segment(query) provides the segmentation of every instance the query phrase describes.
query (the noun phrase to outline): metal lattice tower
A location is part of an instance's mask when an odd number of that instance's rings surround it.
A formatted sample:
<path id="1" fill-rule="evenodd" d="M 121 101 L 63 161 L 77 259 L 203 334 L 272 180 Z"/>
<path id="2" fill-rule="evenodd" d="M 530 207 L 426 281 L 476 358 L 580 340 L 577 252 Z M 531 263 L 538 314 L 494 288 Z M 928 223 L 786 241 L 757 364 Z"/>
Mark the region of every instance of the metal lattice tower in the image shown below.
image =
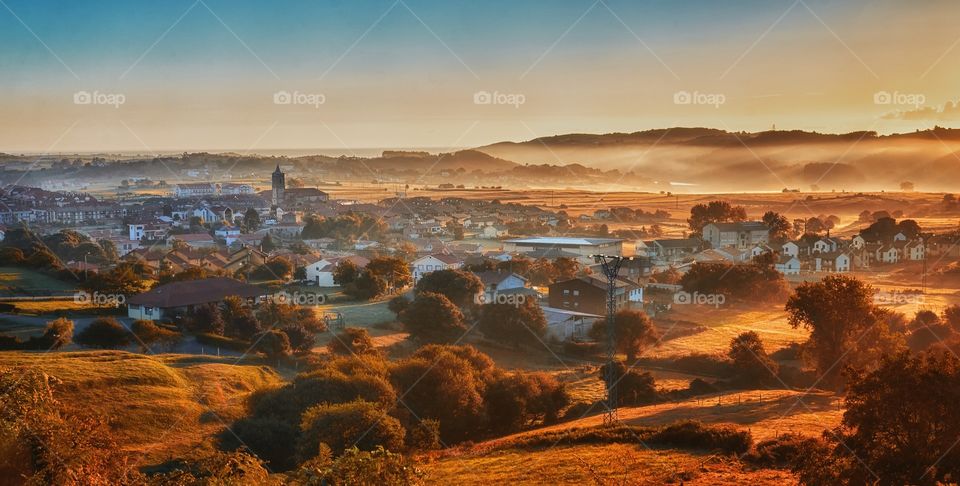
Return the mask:
<path id="1" fill-rule="evenodd" d="M 607 361 L 604 380 L 606 385 L 607 401 L 607 410 L 604 417 L 604 424 L 611 424 L 617 422 L 617 396 L 615 383 L 618 379 L 615 374 L 614 367 L 616 350 L 615 333 L 616 296 L 616 283 L 622 263 L 627 260 L 632 260 L 632 257 L 623 257 L 615 255 L 591 255 L 601 267 L 607 279 L 607 314 L 606 318 L 607 336 Z"/>

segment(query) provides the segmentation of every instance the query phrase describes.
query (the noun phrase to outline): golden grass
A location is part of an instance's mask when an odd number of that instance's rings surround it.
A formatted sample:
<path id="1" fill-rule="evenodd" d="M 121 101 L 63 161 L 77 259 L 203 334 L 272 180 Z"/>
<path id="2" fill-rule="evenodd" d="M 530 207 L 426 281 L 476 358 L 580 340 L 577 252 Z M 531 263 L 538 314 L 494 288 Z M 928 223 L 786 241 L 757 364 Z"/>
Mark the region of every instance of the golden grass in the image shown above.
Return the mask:
<path id="1" fill-rule="evenodd" d="M 187 457 L 194 449 L 211 449 L 214 438 L 232 421 L 245 413 L 244 399 L 255 389 L 279 384 L 281 380 L 275 372 L 266 367 L 243 364 L 233 365 L 226 359 L 185 355 L 164 355 L 150 356 L 117 351 L 94 351 L 90 352 L 54 353 L 0 352 L 0 366 L 33 367 L 62 381 L 56 389 L 56 396 L 67 411 L 98 414 L 109 419 L 112 429 L 123 449 L 134 454 L 141 464 L 153 464 L 176 457 Z"/>
<path id="2" fill-rule="evenodd" d="M 644 355 L 651 357 L 677 357 L 695 353 L 717 354 L 727 352 L 731 339 L 744 332 L 754 331 L 759 334 L 765 345 L 767 352 L 772 352 L 793 342 L 805 342 L 809 333 L 802 328 L 793 329 L 787 321 L 787 315 L 782 304 L 772 304 L 768 306 L 752 308 L 745 308 L 738 306 L 722 306 L 718 308 L 698 305 L 677 305 L 657 323 L 669 329 L 671 321 L 690 321 L 707 328 L 702 332 L 662 342 L 660 346 L 649 351 Z"/>
<path id="3" fill-rule="evenodd" d="M 679 402 L 618 409 L 617 414 L 618 420 L 628 425 L 657 426 L 687 420 L 695 420 L 708 424 L 724 424 L 749 429 L 756 441 L 773 438 L 784 433 L 792 433 L 818 437 L 824 430 L 838 425 L 843 413 L 839 407 L 839 397 L 832 393 L 819 391 L 806 393 L 789 390 L 748 390 L 750 391 L 724 393 L 719 395 L 713 395 Z M 599 426 L 603 423 L 603 415 L 593 415 L 581 419 L 523 432 L 476 445 L 479 450 L 508 446 L 517 439 L 546 432 L 571 428 Z"/>
<path id="4" fill-rule="evenodd" d="M 686 485 L 775 485 L 795 483 L 795 479 L 789 472 L 774 470 L 747 471 L 737 460 L 674 450 L 648 449 L 641 445 L 631 444 L 559 446 L 543 450 L 506 449 L 473 456 L 455 456 L 432 461 L 425 459 L 421 466 L 426 474 L 426 484 L 490 485 L 495 484 L 601 484 L 660 485 L 670 483 L 680 484 L 680 478 Z"/>
<path id="5" fill-rule="evenodd" d="M 48 314 L 60 311 L 67 311 L 80 312 L 98 308 L 99 307 L 89 302 L 77 302 L 73 300 L 48 300 L 44 301 L 8 301 L 14 305 L 19 313 L 30 314 Z"/>

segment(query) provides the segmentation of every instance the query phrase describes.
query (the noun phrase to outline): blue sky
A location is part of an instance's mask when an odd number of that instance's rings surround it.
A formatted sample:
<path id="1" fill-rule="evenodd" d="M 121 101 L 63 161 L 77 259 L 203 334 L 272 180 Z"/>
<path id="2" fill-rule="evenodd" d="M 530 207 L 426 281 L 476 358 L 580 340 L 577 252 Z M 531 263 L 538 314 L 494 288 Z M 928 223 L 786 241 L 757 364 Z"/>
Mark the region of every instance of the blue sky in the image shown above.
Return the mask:
<path id="1" fill-rule="evenodd" d="M 893 107 L 875 105 L 873 95 L 880 91 L 924 94 L 924 101 L 935 106 L 958 97 L 957 72 L 960 7 L 950 2 L 934 0 L 917 7 L 890 0 L 876 2 L 792 1 L 463 1 L 388 0 L 247 2 L 234 0 L 88 1 L 1 0 L 0 5 L 0 108 L 9 115 L 0 124 L 0 151 L 89 150 L 144 150 L 478 145 L 504 139 L 518 140 L 562 132 L 630 131 L 669 125 L 700 125 L 753 131 L 771 126 L 837 131 L 873 128 L 882 131 L 918 128 L 935 121 L 883 117 Z M 280 91 L 321 94 L 326 101 L 320 107 L 276 106 L 271 95 Z M 75 105 L 72 95 L 80 91 L 124 94 L 125 103 L 117 107 Z M 482 91 L 524 95 L 522 106 L 474 105 L 473 94 Z M 724 96 L 724 106 L 678 106 L 672 98 L 678 91 Z"/>

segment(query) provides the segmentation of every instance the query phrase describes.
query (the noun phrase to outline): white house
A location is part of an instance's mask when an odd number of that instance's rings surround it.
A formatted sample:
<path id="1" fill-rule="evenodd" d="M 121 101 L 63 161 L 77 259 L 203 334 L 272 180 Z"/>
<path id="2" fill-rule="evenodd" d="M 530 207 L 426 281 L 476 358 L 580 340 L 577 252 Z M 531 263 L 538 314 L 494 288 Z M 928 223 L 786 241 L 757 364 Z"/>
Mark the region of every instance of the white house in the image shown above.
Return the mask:
<path id="1" fill-rule="evenodd" d="M 865 239 L 861 235 L 857 234 L 852 238 L 850 243 L 850 247 L 855 249 L 860 250 L 864 248 L 866 243 Z"/>
<path id="2" fill-rule="evenodd" d="M 786 243 L 781 246 L 782 254 L 788 256 L 795 257 L 799 256 L 799 246 L 794 242 L 791 241 Z"/>
<path id="3" fill-rule="evenodd" d="M 348 256 L 344 257 L 330 257 L 324 258 L 305 266 L 306 280 L 312 282 L 321 287 L 333 287 L 337 286 L 333 278 L 333 274 L 338 264 L 342 261 L 350 261 L 355 264 L 358 268 L 363 268 L 369 263 L 369 259 L 359 256 Z"/>
<path id="4" fill-rule="evenodd" d="M 914 261 L 919 261 L 925 259 L 925 246 L 922 240 L 916 240 L 908 243 L 904 248 L 905 257 L 909 260 Z"/>
<path id="5" fill-rule="evenodd" d="M 900 261 L 901 255 L 897 247 L 893 245 L 882 245 L 876 252 L 876 260 L 882 263 L 896 263 Z"/>
<path id="6" fill-rule="evenodd" d="M 474 272 L 484 285 L 484 292 L 485 302 L 490 303 L 495 302 L 498 294 L 519 289 L 524 289 L 527 285 L 527 279 L 515 273 L 507 271 L 491 270 L 482 272 Z"/>
<path id="7" fill-rule="evenodd" d="M 496 225 L 491 225 L 487 226 L 484 226 L 480 232 L 480 237 L 487 239 L 495 239 L 500 238 L 506 236 L 508 232 L 507 228 L 502 226 Z"/>
<path id="8" fill-rule="evenodd" d="M 796 275 L 800 273 L 800 260 L 794 256 L 783 255 L 777 263 L 775 263 L 775 269 L 785 275 Z"/>
<path id="9" fill-rule="evenodd" d="M 815 271 L 820 272 L 826 272 L 845 273 L 851 271 L 851 256 L 844 252 L 820 253 L 815 259 Z"/>
<path id="10" fill-rule="evenodd" d="M 813 253 L 827 253 L 834 252 L 838 250 L 838 245 L 837 241 L 832 238 L 822 238 L 814 243 L 813 248 Z"/>
<path id="11" fill-rule="evenodd" d="M 893 237 L 893 241 L 906 241 L 908 240 L 907 236 L 903 233 L 899 232 Z"/>
<path id="12" fill-rule="evenodd" d="M 414 281 L 415 282 L 419 281 L 422 277 L 428 273 L 439 270 L 456 269 L 461 269 L 464 265 L 464 261 L 455 256 L 447 254 L 432 254 L 417 259 L 411 262 L 411 269 Z"/>
<path id="13" fill-rule="evenodd" d="M 219 228 L 215 230 L 215 237 L 225 240 L 227 246 L 231 245 L 239 238 L 241 233 L 239 228 L 235 226 L 229 225 L 224 225 Z"/>

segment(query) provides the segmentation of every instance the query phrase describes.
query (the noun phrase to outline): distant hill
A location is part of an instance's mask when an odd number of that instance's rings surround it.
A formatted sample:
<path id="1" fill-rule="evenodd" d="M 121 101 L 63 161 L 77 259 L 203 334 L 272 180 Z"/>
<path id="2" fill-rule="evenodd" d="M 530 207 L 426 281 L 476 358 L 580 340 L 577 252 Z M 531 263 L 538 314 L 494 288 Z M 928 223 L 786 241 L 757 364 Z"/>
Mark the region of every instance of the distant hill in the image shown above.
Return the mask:
<path id="1" fill-rule="evenodd" d="M 474 149 L 498 158 L 533 165 L 547 164 L 559 166 L 577 164 L 591 169 L 629 171 L 656 184 L 643 189 L 665 189 L 682 192 L 753 191 L 778 191 L 784 189 L 854 191 L 898 190 L 901 182 L 911 181 L 918 191 L 956 191 L 954 182 L 960 174 L 960 130 L 938 127 L 928 130 L 888 135 L 867 131 L 833 134 L 796 130 L 773 130 L 757 132 L 737 132 L 701 127 L 678 127 L 626 133 L 556 135 L 519 142 L 499 142 Z"/>
<path id="2" fill-rule="evenodd" d="M 492 172 L 512 169 L 518 165 L 514 162 L 496 157 L 477 150 L 464 150 L 456 152 L 436 154 L 436 155 L 420 152 L 387 151 L 380 157 L 366 159 L 365 163 L 372 169 L 413 170 L 453 170 L 462 169 L 468 172 L 478 170 L 485 172 Z"/>

